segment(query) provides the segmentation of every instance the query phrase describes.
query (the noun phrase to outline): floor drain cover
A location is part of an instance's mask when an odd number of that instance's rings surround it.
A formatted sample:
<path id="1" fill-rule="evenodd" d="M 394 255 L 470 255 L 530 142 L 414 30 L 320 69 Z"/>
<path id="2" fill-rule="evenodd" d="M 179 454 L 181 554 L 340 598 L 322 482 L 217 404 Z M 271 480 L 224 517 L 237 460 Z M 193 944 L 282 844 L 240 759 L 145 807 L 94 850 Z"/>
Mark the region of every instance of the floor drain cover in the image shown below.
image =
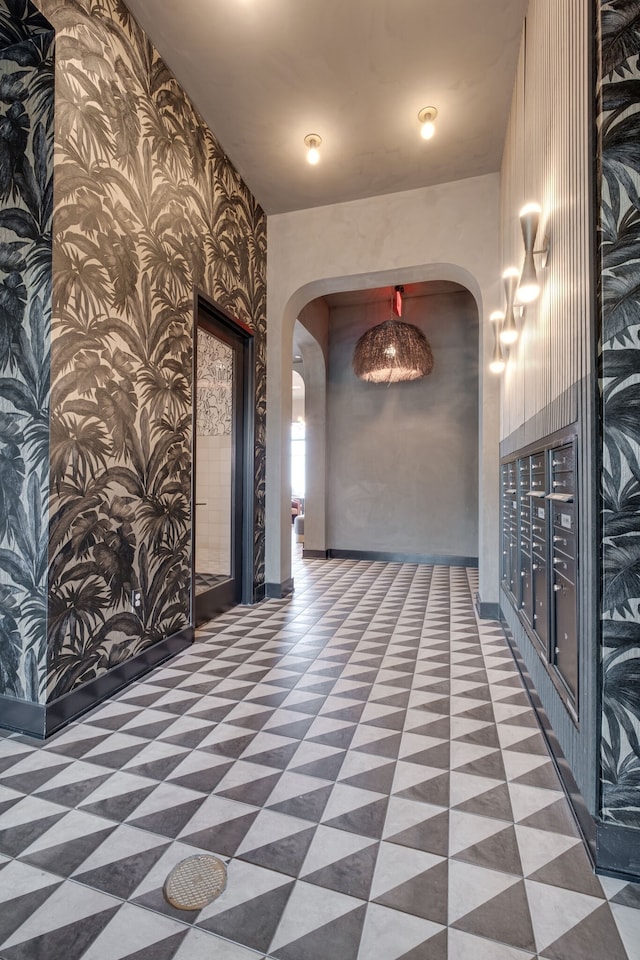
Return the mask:
<path id="1" fill-rule="evenodd" d="M 217 858 L 209 855 L 195 855 L 180 862 L 172 870 L 165 881 L 163 892 L 166 901 L 175 908 L 190 911 L 202 909 L 222 894 L 226 887 L 227 875 L 225 864 Z"/>

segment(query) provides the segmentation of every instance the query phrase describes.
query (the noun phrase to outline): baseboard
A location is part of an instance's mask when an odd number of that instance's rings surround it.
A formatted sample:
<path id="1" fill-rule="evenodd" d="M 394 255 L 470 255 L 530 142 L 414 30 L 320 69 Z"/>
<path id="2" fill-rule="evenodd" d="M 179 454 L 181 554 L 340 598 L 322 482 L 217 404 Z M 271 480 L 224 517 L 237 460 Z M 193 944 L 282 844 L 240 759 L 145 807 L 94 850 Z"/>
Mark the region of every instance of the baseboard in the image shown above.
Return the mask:
<path id="1" fill-rule="evenodd" d="M 501 622 L 512 654 L 523 681 L 527 695 L 536 715 L 543 736 L 549 749 L 551 757 L 572 810 L 578 828 L 590 857 L 593 865 L 597 867 L 596 834 L 596 823 L 585 802 L 558 740 L 521 653 L 505 621 Z"/>
<path id="2" fill-rule="evenodd" d="M 596 820 L 596 868 L 597 872 L 635 883 L 640 882 L 640 829 L 615 823 Z"/>
<path id="3" fill-rule="evenodd" d="M 106 673 L 45 705 L 32 704 L 0 696 L 0 725 L 43 740 L 98 705 L 103 701 L 190 645 L 195 637 L 193 627 L 188 627 L 176 634 L 162 640 L 142 651 L 136 656 L 118 665 Z"/>
<path id="4" fill-rule="evenodd" d="M 266 595 L 266 586 L 264 582 L 262 582 L 254 587 L 253 598 L 253 603 L 258 603 L 265 599 Z"/>
<path id="5" fill-rule="evenodd" d="M 329 559 L 348 559 L 378 562 L 393 562 L 408 563 L 420 565 L 430 565 L 478 568 L 478 557 L 451 556 L 439 555 L 418 555 L 390 552 L 347 550 L 330 548 L 327 553 Z"/>
<path id="6" fill-rule="evenodd" d="M 294 582 L 293 578 L 288 578 L 288 579 L 279 583 L 266 583 L 266 597 L 270 599 L 281 599 L 293 593 L 294 589 Z"/>
<path id="7" fill-rule="evenodd" d="M 0 728 L 24 733 L 39 739 L 44 739 L 46 727 L 46 710 L 45 705 L 17 699 L 4 695 L 0 695 Z"/>
<path id="8" fill-rule="evenodd" d="M 480 596 L 477 592 L 474 597 L 474 604 L 478 615 L 480 619 L 493 620 L 500 621 L 502 618 L 502 611 L 499 603 L 490 603 L 481 601 Z"/>
<path id="9" fill-rule="evenodd" d="M 303 547 L 303 551 L 302 555 L 303 559 L 320 559 L 324 560 L 328 559 L 329 553 L 327 550 L 323 550 L 309 549 Z"/>

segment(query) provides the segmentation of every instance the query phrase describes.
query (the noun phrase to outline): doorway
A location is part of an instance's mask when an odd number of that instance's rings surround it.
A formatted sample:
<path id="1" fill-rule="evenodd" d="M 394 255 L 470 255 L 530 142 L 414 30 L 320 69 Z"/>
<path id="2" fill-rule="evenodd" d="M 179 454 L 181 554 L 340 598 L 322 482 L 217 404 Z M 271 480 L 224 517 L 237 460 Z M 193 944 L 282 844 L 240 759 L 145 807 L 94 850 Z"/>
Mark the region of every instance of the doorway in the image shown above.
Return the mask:
<path id="1" fill-rule="evenodd" d="M 251 601 L 253 574 L 251 453 L 253 342 L 252 331 L 200 295 L 197 304 L 194 347 L 193 476 L 192 545 L 192 589 L 193 623 L 198 626 L 237 603 Z"/>

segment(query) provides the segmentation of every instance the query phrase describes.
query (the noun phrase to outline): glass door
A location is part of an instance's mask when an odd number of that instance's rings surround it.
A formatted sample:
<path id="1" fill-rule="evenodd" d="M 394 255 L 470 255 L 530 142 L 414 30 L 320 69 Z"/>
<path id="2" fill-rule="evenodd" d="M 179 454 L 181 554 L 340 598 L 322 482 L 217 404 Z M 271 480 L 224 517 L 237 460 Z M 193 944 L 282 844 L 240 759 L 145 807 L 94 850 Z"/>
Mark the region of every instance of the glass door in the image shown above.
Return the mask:
<path id="1" fill-rule="evenodd" d="M 198 317 L 195 351 L 194 473 L 193 584 L 195 623 L 200 624 L 242 599 L 243 480 L 245 435 L 244 398 L 244 340 L 211 312 L 200 309 Z"/>

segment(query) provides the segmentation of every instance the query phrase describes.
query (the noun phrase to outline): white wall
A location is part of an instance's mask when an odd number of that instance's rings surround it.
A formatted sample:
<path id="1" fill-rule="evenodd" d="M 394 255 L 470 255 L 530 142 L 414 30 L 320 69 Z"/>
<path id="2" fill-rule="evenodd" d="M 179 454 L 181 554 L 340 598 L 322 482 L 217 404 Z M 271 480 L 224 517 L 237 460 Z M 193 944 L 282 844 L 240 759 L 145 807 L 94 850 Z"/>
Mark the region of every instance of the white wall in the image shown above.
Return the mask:
<path id="1" fill-rule="evenodd" d="M 326 293 L 434 279 L 453 280 L 466 286 L 475 298 L 481 320 L 500 304 L 499 215 L 499 175 L 494 174 L 426 188 L 268 217 L 267 320 L 267 448 L 266 583 L 283 583 L 290 575 L 290 528 L 288 496 L 288 432 L 291 414 L 290 370 L 293 325 L 300 310 L 311 300 Z M 482 508 L 479 534 L 481 599 L 487 603 L 498 601 L 498 384 L 486 371 L 492 348 L 492 336 L 485 323 L 480 323 L 480 450 L 479 495 Z"/>

